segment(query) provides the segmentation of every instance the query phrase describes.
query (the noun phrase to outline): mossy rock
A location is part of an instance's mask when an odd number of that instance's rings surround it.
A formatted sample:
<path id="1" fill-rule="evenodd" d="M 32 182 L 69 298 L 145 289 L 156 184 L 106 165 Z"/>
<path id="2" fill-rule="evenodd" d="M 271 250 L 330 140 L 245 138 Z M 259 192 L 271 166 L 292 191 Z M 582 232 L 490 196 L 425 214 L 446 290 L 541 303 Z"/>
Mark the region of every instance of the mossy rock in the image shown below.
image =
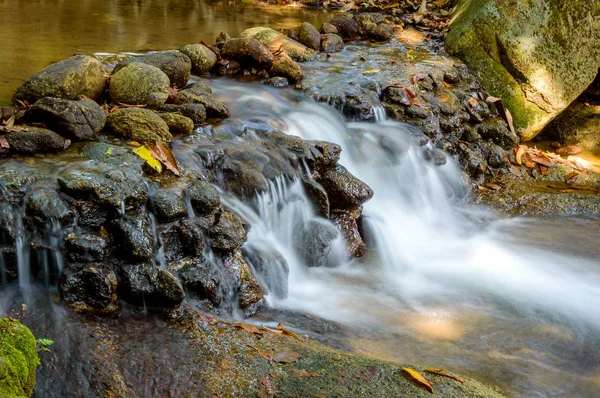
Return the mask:
<path id="1" fill-rule="evenodd" d="M 157 67 L 143 63 L 137 62 L 132 62 L 121 69 L 112 75 L 109 91 L 112 102 L 134 105 L 147 105 L 151 108 L 157 108 L 163 105 L 169 96 L 169 87 L 170 81 L 168 76 Z"/>
<path id="2" fill-rule="evenodd" d="M 179 51 L 186 55 L 190 58 L 192 64 L 192 68 L 193 72 L 199 74 L 203 74 L 209 71 L 216 64 L 217 60 L 217 56 L 212 50 L 205 46 L 201 44 L 188 44 Z"/>
<path id="3" fill-rule="evenodd" d="M 36 380 L 36 370 L 40 363 L 40 361 L 37 351 L 35 338 L 29 329 L 17 321 L 6 318 L 0 318 L 0 396 L 4 398 L 30 397 L 35 386 Z"/>
<path id="4" fill-rule="evenodd" d="M 309 61 L 315 59 L 316 53 L 306 46 L 288 37 L 285 37 L 282 46 L 284 51 L 294 60 L 300 62 Z M 253 37 L 262 43 L 267 46 L 277 39 L 280 33 L 272 29 L 265 27 L 258 27 L 247 29 L 240 34 L 241 38 L 249 37 Z"/>
<path id="5" fill-rule="evenodd" d="M 149 141 L 151 142 L 158 141 L 167 142 L 171 140 L 172 136 L 169 131 L 169 127 L 165 121 L 157 114 L 149 110 L 138 108 L 121 108 L 110 113 L 107 118 L 106 125 L 115 132 L 125 137 L 141 142 Z"/>
<path id="6" fill-rule="evenodd" d="M 515 128 L 524 140 L 529 140 L 582 93 L 593 80 L 600 64 L 600 7 L 596 1 L 582 0 L 531 0 L 527 1 L 491 0 L 459 0 L 452 26 L 446 41 L 447 49 L 461 58 L 479 77 L 491 95 L 502 98 L 505 106 L 512 112 Z"/>

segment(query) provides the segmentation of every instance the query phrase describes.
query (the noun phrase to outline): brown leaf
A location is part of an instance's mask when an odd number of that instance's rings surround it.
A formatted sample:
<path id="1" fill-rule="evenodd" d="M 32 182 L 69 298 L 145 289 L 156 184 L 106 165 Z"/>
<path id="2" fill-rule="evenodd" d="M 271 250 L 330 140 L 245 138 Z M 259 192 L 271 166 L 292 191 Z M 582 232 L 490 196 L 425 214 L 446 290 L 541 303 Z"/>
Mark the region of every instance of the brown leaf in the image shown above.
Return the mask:
<path id="1" fill-rule="evenodd" d="M 580 147 L 573 145 L 569 145 L 571 146 L 568 146 L 556 149 L 556 153 L 562 156 L 566 156 L 575 155 L 581 153 L 582 151 L 581 147 Z"/>
<path id="2" fill-rule="evenodd" d="M 505 108 L 504 118 L 508 126 L 510 131 L 515 134 L 516 134 L 513 122 L 513 119 L 511 114 L 509 110 Z"/>
<path id="3" fill-rule="evenodd" d="M 392 8 L 395 8 L 399 6 L 399 3 L 390 3 L 392 4 L 388 4 L 381 8 L 384 10 Z"/>
<path id="4" fill-rule="evenodd" d="M 302 377 L 318 377 L 318 374 L 309 371 L 293 368 L 289 370 L 291 371 Z"/>
<path id="5" fill-rule="evenodd" d="M 472 97 L 469 99 L 469 105 L 470 103 L 471 107 L 473 107 L 477 106 L 478 100 Z"/>
<path id="6" fill-rule="evenodd" d="M 544 156 L 533 155 L 532 157 L 531 155 L 531 160 L 534 162 L 547 167 L 552 167 L 554 164 L 550 159 Z"/>
<path id="7" fill-rule="evenodd" d="M 277 392 L 271 383 L 270 378 L 268 374 L 265 374 L 261 379 L 260 381 L 258 394 L 258 398 L 273 398 L 275 397 Z"/>
<path id="8" fill-rule="evenodd" d="M 448 88 L 452 88 L 453 86 L 451 84 L 444 81 L 442 82 L 445 87 Z"/>
<path id="9" fill-rule="evenodd" d="M 0 135 L 0 148 L 2 148 L 9 149 L 10 147 L 9 143 L 3 135 Z"/>
<path id="10" fill-rule="evenodd" d="M 427 372 L 435 374 L 455 380 L 461 383 L 464 383 L 465 381 L 457 377 L 448 374 L 444 368 L 437 370 L 433 367 L 429 367 L 425 369 L 425 372 Z"/>
<path id="11" fill-rule="evenodd" d="M 155 144 L 149 143 L 144 144 L 152 153 L 153 157 L 158 160 L 170 171 L 177 176 L 180 176 L 180 172 L 178 167 L 177 162 L 167 145 L 157 140 Z"/>
<path id="12" fill-rule="evenodd" d="M 242 323 L 236 323 L 235 326 L 237 329 L 241 329 L 254 334 L 260 335 L 264 334 L 264 331 L 257 327 L 253 325 Z"/>
<path id="13" fill-rule="evenodd" d="M 359 59 L 361 60 L 359 61 L 366 61 L 366 58 L 363 56 L 362 55 Z"/>
<path id="14" fill-rule="evenodd" d="M 565 183 L 568 185 L 574 185 L 577 180 L 580 174 L 574 171 L 565 176 Z"/>
<path id="15" fill-rule="evenodd" d="M 527 152 L 526 151 L 523 157 L 523 163 L 525 167 L 530 169 L 535 167 L 536 166 L 532 159 L 531 155 Z"/>
<path id="16" fill-rule="evenodd" d="M 287 329 L 280 323 L 278 323 L 278 329 L 280 329 L 284 335 L 292 337 L 300 341 L 300 342 L 304 342 L 303 338 L 302 338 L 295 333 Z"/>
<path id="17" fill-rule="evenodd" d="M 486 183 L 485 182 L 484 187 L 494 190 L 498 190 L 502 188 L 503 187 L 499 184 L 497 183 L 493 183 L 489 182 L 491 183 Z"/>
<path id="18" fill-rule="evenodd" d="M 539 167 L 540 171 L 543 176 L 548 176 L 548 171 L 547 167 L 543 166 L 544 165 L 539 165 Z"/>
<path id="19" fill-rule="evenodd" d="M 286 351 L 284 352 L 279 352 L 273 355 L 272 358 L 273 361 L 279 363 L 292 363 L 297 361 L 301 358 L 301 354 L 291 351 Z"/>
<path id="20" fill-rule="evenodd" d="M 435 393 L 433 388 L 429 383 L 421 374 L 414 370 L 409 368 L 403 368 L 402 371 L 404 375 L 408 375 L 410 379 L 416 382 L 421 386 L 423 387 L 431 393 Z"/>
<path id="21" fill-rule="evenodd" d="M 14 114 L 5 122 L 5 126 L 9 129 L 11 129 L 14 125 L 15 120 L 15 116 Z"/>
<path id="22" fill-rule="evenodd" d="M 273 41 L 267 45 L 267 48 L 274 54 L 279 53 L 282 49 L 283 44 L 285 37 L 284 33 L 280 33 Z"/>
<path id="23" fill-rule="evenodd" d="M 137 147 L 141 146 L 141 144 L 139 142 L 135 141 L 130 141 L 130 145 Z"/>
<path id="24" fill-rule="evenodd" d="M 260 356 L 269 361 L 270 361 L 273 359 L 273 355 L 270 353 L 266 353 L 258 348 L 254 347 L 250 346 L 255 349 Z"/>
<path id="25" fill-rule="evenodd" d="M 100 236 L 105 237 L 103 238 L 108 238 L 109 236 L 109 235 L 105 227 L 104 226 L 100 226 L 99 232 Z"/>
<path id="26" fill-rule="evenodd" d="M 521 169 L 518 167 L 512 164 L 509 164 L 509 169 L 512 174 L 516 176 L 522 176 Z"/>

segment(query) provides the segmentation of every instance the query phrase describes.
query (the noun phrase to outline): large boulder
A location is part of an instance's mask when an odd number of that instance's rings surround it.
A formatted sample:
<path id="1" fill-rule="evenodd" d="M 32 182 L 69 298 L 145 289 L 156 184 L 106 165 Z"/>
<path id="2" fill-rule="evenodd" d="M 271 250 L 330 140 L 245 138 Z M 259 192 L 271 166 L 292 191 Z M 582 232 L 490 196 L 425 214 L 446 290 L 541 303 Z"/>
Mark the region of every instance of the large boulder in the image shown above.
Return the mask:
<path id="1" fill-rule="evenodd" d="M 217 61 L 217 57 L 215 53 L 209 48 L 204 45 L 200 44 L 188 44 L 179 51 L 191 58 L 192 65 L 192 69 L 195 73 L 199 74 L 203 74 L 209 71 L 215 65 Z"/>
<path id="2" fill-rule="evenodd" d="M 320 35 L 317 29 L 311 24 L 307 22 L 303 22 L 298 32 L 298 41 L 308 47 L 314 50 L 318 51 L 320 47 L 320 43 L 321 39 Z"/>
<path id="3" fill-rule="evenodd" d="M 190 77 L 191 73 L 192 63 L 189 57 L 181 52 L 176 50 L 169 50 L 145 54 L 140 56 L 129 58 L 119 63 L 115 68 L 114 73 L 130 63 L 139 62 L 154 66 L 162 70 L 169 78 L 171 85 L 178 88 L 185 87 Z"/>
<path id="4" fill-rule="evenodd" d="M 36 102 L 27 113 L 27 118 L 33 121 L 44 123 L 48 127 L 58 132 L 62 135 L 77 140 L 89 140 L 98 132 L 103 128 L 106 120 L 106 112 L 95 102 L 87 99 L 78 101 L 66 100 L 58 98 L 49 97 L 45 97 Z"/>
<path id="5" fill-rule="evenodd" d="M 265 45 L 259 41 L 251 37 L 245 37 L 228 40 L 223 46 L 222 51 L 222 56 L 225 58 L 232 59 L 238 61 L 243 65 L 248 64 L 263 69 L 270 68 L 273 62 L 273 55 Z"/>
<path id="6" fill-rule="evenodd" d="M 316 53 L 312 50 L 304 45 L 288 37 L 285 37 L 282 46 L 283 50 L 295 61 L 302 62 L 312 60 L 316 57 Z M 256 27 L 254 28 L 247 29 L 240 34 L 241 38 L 249 37 L 253 37 L 262 43 L 267 46 L 275 41 L 279 37 L 280 33 L 272 29 L 265 27 Z"/>
<path id="7" fill-rule="evenodd" d="M 511 1 L 484 0 L 479 1 L 459 0 L 452 26 L 446 41 L 447 48 L 464 60 L 467 65 L 476 72 L 491 95 L 502 98 L 504 105 L 511 111 L 516 130 L 525 141 L 533 138 L 547 124 L 571 103 L 595 79 L 600 61 L 600 9 L 596 1 L 582 0 L 547 0 Z"/>
<path id="8" fill-rule="evenodd" d="M 52 131 L 47 129 L 35 127 L 27 127 L 20 131 L 14 131 L 5 135 L 6 140 L 10 146 L 11 150 L 17 153 L 26 154 L 30 154 L 52 152 L 58 152 L 64 150 L 68 146 L 68 142 L 64 138 Z"/>
<path id="9" fill-rule="evenodd" d="M 134 105 L 147 105 L 152 108 L 157 108 L 163 105 L 169 96 L 169 87 L 170 81 L 167 75 L 158 68 L 154 66 L 138 62 L 133 62 L 120 69 L 112 76 L 109 90 L 110 96 L 113 102 Z"/>
<path id="10" fill-rule="evenodd" d="M 65 99 L 76 99 L 82 95 L 95 100 L 99 98 L 104 90 L 108 80 L 107 70 L 97 59 L 84 55 L 78 55 L 53 64 L 32 76 L 17 89 L 13 96 L 13 102 L 23 101 L 32 104 L 44 97 L 53 97 Z"/>
<path id="11" fill-rule="evenodd" d="M 337 165 L 335 168 L 325 171 L 317 180 L 323 187 L 327 193 L 330 201 L 331 209 L 338 209 L 351 210 L 357 208 L 367 201 L 371 199 L 373 195 L 373 191 L 368 185 L 357 178 L 341 165 Z"/>
<path id="12" fill-rule="evenodd" d="M 19 322 L 10 318 L 0 318 L 0 396 L 5 397 L 28 397 L 32 395 L 36 382 L 36 369 L 40 365 L 40 361 L 37 350 L 35 338 L 29 329 Z"/>
<path id="13" fill-rule="evenodd" d="M 135 108 L 120 108 L 110 113 L 107 118 L 106 125 L 118 134 L 140 142 L 147 141 L 160 141 L 167 142 L 172 139 L 167 123 L 157 114 L 147 109 Z"/>

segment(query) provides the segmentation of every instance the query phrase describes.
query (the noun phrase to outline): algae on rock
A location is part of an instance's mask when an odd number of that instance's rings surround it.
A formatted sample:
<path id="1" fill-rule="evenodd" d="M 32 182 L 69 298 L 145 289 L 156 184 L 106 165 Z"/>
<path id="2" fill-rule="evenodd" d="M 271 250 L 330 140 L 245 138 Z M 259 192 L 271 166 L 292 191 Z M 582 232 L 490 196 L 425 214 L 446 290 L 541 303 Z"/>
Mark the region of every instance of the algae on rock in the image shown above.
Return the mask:
<path id="1" fill-rule="evenodd" d="M 36 370 L 40 363 L 36 347 L 36 341 L 33 335 L 29 329 L 17 321 L 7 318 L 0 318 L 0 396 L 5 398 L 30 397 L 35 386 L 36 378 Z"/>

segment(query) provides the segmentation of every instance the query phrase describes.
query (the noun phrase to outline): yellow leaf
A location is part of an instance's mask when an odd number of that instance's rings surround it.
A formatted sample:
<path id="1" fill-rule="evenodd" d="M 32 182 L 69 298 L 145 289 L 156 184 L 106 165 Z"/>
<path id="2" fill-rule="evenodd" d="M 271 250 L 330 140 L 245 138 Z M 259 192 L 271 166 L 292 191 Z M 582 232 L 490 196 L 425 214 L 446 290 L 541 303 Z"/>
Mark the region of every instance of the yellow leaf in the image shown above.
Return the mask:
<path id="1" fill-rule="evenodd" d="M 403 368 L 402 370 L 404 374 L 409 376 L 413 381 L 415 381 L 426 389 L 431 393 L 435 393 L 434 392 L 433 388 L 429 383 L 421 374 L 414 370 L 409 368 Z"/>
<path id="2" fill-rule="evenodd" d="M 292 337 L 302 342 L 304 341 L 302 338 L 293 332 L 283 327 L 281 323 L 279 323 L 278 326 L 278 328 L 282 331 L 283 335 L 291 336 Z"/>
<path id="3" fill-rule="evenodd" d="M 101 236 L 105 238 L 109 237 L 109 234 L 104 226 L 101 226 L 99 232 Z"/>
<path id="4" fill-rule="evenodd" d="M 517 150 L 515 158 L 516 162 L 520 165 L 524 164 L 523 163 L 522 159 L 524 154 L 526 153 L 527 147 L 528 146 L 523 145 L 519 145 Z"/>
<path id="5" fill-rule="evenodd" d="M 147 164 L 159 173 L 163 172 L 162 171 L 162 166 L 161 162 L 154 158 L 152 153 L 149 149 L 144 146 L 141 146 L 134 149 L 133 150 L 139 157 L 145 160 Z"/>

